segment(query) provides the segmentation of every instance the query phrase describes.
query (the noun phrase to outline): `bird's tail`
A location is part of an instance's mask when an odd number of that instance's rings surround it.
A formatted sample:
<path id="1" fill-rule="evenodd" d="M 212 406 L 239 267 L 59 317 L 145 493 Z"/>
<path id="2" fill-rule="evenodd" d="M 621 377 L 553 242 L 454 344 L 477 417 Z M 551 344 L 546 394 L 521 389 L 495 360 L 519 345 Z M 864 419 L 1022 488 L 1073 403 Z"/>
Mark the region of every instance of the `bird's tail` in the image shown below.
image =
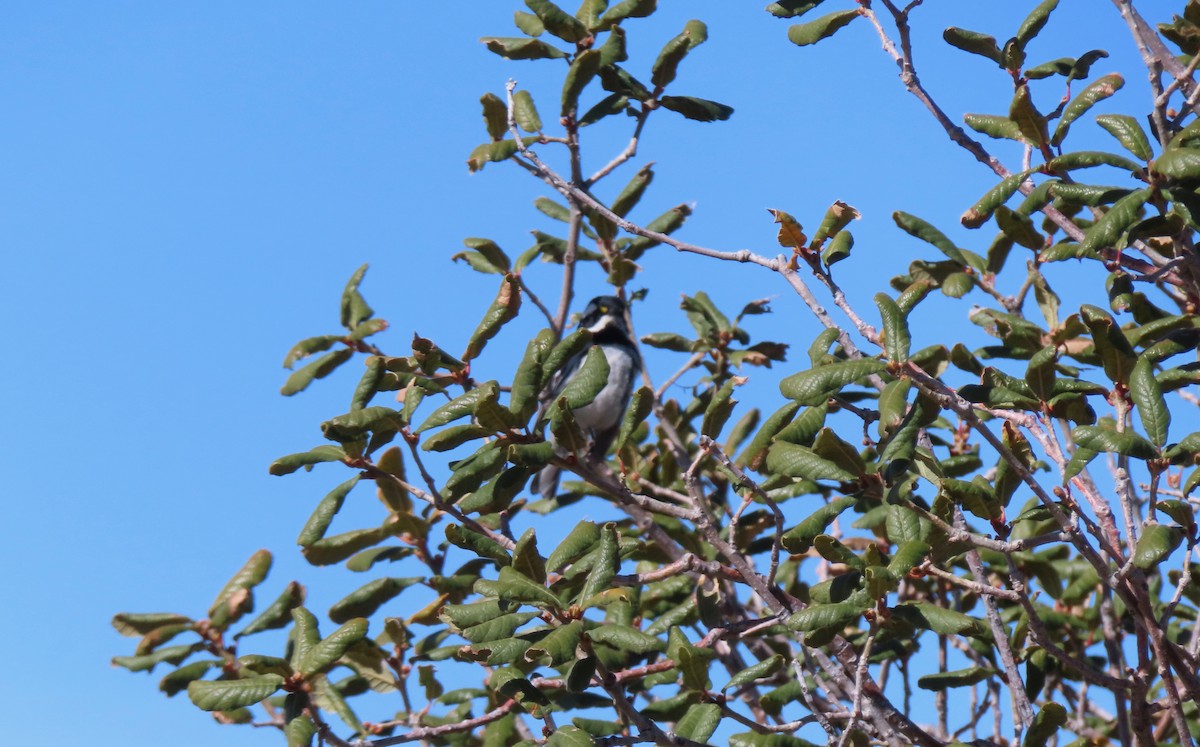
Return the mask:
<path id="1" fill-rule="evenodd" d="M 560 478 L 561 471 L 559 467 L 552 465 L 548 465 L 542 468 L 533 480 L 531 487 L 534 492 L 539 493 L 542 500 L 548 500 L 553 499 L 557 494 Z"/>

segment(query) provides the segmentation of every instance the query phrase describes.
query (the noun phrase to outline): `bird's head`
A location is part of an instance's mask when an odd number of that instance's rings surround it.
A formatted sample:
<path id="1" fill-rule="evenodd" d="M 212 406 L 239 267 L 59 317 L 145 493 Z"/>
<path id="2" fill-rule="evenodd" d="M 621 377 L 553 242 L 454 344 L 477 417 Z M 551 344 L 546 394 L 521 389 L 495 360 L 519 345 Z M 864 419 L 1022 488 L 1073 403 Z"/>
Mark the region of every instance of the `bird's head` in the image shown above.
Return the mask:
<path id="1" fill-rule="evenodd" d="M 580 329 L 587 329 L 596 334 L 608 329 L 614 329 L 628 334 L 627 326 L 625 320 L 625 302 L 615 296 L 600 296 L 591 300 L 584 310 L 580 317 L 578 325 Z"/>

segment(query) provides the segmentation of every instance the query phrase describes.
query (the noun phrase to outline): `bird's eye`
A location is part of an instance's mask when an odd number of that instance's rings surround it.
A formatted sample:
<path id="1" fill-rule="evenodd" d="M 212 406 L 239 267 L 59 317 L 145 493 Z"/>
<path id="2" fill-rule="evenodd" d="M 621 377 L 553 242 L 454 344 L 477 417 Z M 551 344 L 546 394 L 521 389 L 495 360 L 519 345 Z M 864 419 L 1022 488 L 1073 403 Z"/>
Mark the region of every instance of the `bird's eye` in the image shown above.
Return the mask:
<path id="1" fill-rule="evenodd" d="M 605 305 L 601 305 L 599 308 L 600 312 L 605 314 L 609 313 L 609 307 Z"/>

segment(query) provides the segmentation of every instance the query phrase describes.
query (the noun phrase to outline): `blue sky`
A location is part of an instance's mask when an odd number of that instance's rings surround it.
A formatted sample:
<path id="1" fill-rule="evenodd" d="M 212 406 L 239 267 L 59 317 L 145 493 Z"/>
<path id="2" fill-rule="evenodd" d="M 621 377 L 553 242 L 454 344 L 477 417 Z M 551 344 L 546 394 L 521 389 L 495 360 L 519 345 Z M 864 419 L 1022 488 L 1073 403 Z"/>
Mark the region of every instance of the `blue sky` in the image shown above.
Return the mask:
<path id="1" fill-rule="evenodd" d="M 516 1 L 161 3 L 30 2 L 8 8 L 0 32 L 0 165 L 0 235 L 7 269 L 0 277 L 1 324 L 11 352 L 0 379 L 8 421 L 4 489 L 11 513 L 0 552 L 7 603 L 1 622 L 8 672 L 0 687 L 11 714 L 6 742 L 82 737 L 94 745 L 175 745 L 272 743 L 268 734 L 215 726 L 181 697 L 168 701 L 155 692 L 156 679 L 109 668 L 108 659 L 131 648 L 107 624 L 117 610 L 201 612 L 229 575 L 259 546 L 277 554 L 268 595 L 293 577 L 310 584 L 314 608 L 324 609 L 349 588 L 333 571 L 308 568 L 295 550 L 295 536 L 312 506 L 341 476 L 268 477 L 273 458 L 320 443 L 319 421 L 344 411 L 357 371 L 346 370 L 292 400 L 279 397 L 284 352 L 301 337 L 336 331 L 338 295 L 353 269 L 371 263 L 363 293 L 393 328 L 379 339 L 383 348 L 403 353 L 413 331 L 460 348 L 493 296 L 496 282 L 449 260 L 467 236 L 490 236 L 515 255 L 530 244 L 528 231 L 552 227 L 531 205 L 546 190 L 507 163 L 468 175 L 465 156 L 485 138 L 477 99 L 512 77 L 535 94 L 546 120 L 559 91 L 537 64 L 504 62 L 481 47 L 480 35 L 510 35 Z M 836 198 L 860 208 L 854 259 L 838 267 L 852 299 L 874 318 L 870 296 L 927 248 L 898 232 L 889 217 L 896 208 L 921 215 L 977 251 L 991 238 L 958 228 L 957 216 L 996 180 L 950 143 L 901 85 L 868 25 L 858 21 L 831 42 L 800 50 L 758 3 L 663 0 L 658 17 L 628 24 L 634 69 L 646 69 L 660 46 L 694 16 L 709 22 L 710 39 L 684 62 L 676 88 L 736 107 L 731 121 L 704 126 L 663 113 L 650 121 L 636 165 L 653 159 L 658 173 L 637 220 L 684 201 L 697 211 L 681 235 L 708 246 L 776 254 L 769 207 L 787 210 L 812 228 Z M 761 323 L 764 336 L 791 343 L 798 360 L 818 329 L 786 286 L 759 267 L 730 266 L 657 249 L 642 262 L 651 295 L 637 311 L 640 332 L 685 330 L 678 294 L 705 289 L 733 313 L 751 299 L 776 296 L 774 317 Z M 1007 38 L 1033 1 L 927 3 L 914 17 L 922 79 L 955 118 L 966 111 L 1004 113 L 1012 85 L 998 69 L 941 43 L 940 30 L 953 23 Z M 1113 55 L 1094 71 L 1132 70 L 1114 108 L 1143 107 L 1149 95 L 1119 19 L 1107 2 L 1064 0 L 1045 36 L 1030 49 L 1034 63 L 1103 46 Z M 592 171 L 624 145 L 625 130 L 617 125 L 588 136 Z M 524 337 L 499 337 L 483 360 L 504 376 L 524 346 Z M 527 279 L 548 300 L 559 282 L 553 267 L 537 265 Z M 924 311 L 928 322 L 962 324 L 969 302 Z M 603 290 L 603 278 L 585 273 L 579 281 L 582 300 Z M 1140 3 L 1155 20 L 1176 3 Z M 673 370 L 670 358 L 651 374 L 660 381 Z M 999 6 L 1021 8 L 1006 21 Z"/>

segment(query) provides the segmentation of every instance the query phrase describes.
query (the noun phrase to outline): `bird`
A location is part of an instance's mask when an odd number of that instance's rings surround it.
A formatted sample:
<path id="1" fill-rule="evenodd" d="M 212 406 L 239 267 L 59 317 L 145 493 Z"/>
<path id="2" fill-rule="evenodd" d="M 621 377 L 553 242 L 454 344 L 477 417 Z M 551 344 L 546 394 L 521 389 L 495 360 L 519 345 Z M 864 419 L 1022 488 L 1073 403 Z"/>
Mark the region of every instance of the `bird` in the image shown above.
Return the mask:
<path id="1" fill-rule="evenodd" d="M 607 295 L 593 298 L 581 314 L 578 327 L 592 332 L 592 348 L 598 348 L 604 353 L 609 369 L 608 382 L 591 402 L 572 411 L 575 421 L 590 441 L 589 454 L 596 458 L 603 458 L 619 431 L 624 413 L 629 404 L 635 380 L 642 367 L 641 358 L 633 342 L 626 318 L 626 303 L 618 297 Z M 574 356 L 552 376 L 545 393 L 543 409 L 538 421 L 545 421 L 547 411 L 579 370 L 590 349 L 585 348 Z M 545 500 L 553 499 L 557 492 L 560 470 L 557 466 L 548 465 L 539 472 L 532 487 Z M 553 443 L 553 434 L 547 437 Z"/>

